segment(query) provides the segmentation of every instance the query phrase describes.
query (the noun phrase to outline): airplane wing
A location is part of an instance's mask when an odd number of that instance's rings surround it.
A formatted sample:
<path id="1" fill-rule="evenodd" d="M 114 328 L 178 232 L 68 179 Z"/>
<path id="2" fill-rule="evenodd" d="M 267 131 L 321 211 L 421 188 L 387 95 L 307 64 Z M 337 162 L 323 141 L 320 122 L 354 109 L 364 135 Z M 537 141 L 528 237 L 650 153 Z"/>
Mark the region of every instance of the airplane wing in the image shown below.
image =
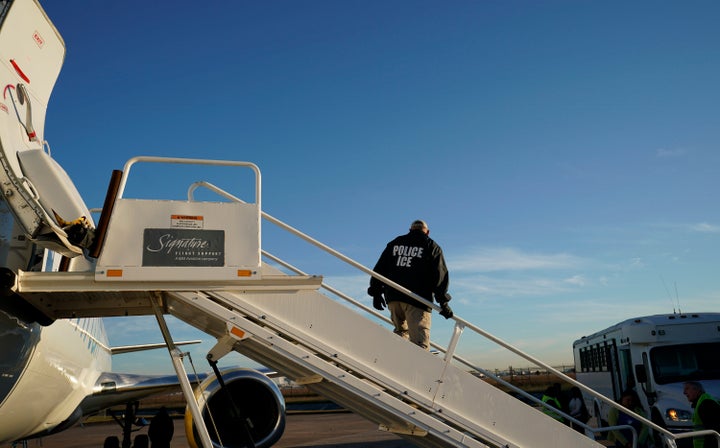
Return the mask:
<path id="1" fill-rule="evenodd" d="M 147 344 L 135 345 L 123 346 L 111 347 L 111 354 L 114 355 L 133 352 L 140 351 L 150 350 L 167 347 L 166 343 L 156 343 L 152 344 Z M 201 340 L 195 340 L 191 341 L 175 342 L 175 345 L 178 346 L 194 344 L 198 344 L 202 342 Z"/>
<path id="2" fill-rule="evenodd" d="M 146 375 L 105 372 L 98 378 L 96 389 L 93 394 L 85 398 L 80 405 L 82 415 L 91 415 L 111 407 L 142 399 L 150 396 L 180 391 L 179 381 L 176 375 Z M 194 383 L 199 384 L 209 376 L 206 372 L 189 379 Z"/>

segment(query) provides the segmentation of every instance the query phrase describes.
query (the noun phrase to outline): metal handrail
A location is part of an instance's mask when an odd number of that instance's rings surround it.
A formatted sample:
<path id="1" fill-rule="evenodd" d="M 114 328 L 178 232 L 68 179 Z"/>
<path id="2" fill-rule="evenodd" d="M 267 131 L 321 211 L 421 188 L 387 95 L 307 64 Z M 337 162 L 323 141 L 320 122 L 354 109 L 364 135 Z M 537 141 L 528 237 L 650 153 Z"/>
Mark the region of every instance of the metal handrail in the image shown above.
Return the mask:
<path id="1" fill-rule="evenodd" d="M 558 370 L 454 314 L 452 318 L 455 322 L 455 330 L 447 349 L 431 341 L 432 346 L 445 353 L 446 361 L 455 360 L 475 370 L 480 372 L 538 404 L 545 407 L 549 405 L 497 376 L 479 367 L 475 366 L 453 352 L 464 327 L 469 329 L 539 367 L 545 368 L 548 372 L 611 406 L 631 416 L 671 441 L 678 439 L 713 433 L 720 440 L 720 434 L 713 431 L 694 431 L 677 434 L 673 433 L 642 416 L 626 408 Z M 261 217 L 367 274 L 439 312 L 440 307 L 376 272 L 261 210 Z M 387 323 L 392 323 L 390 319 L 343 293 L 323 283 L 321 287 Z M 243 202 L 243 200 L 206 181 L 193 182 L 188 191 L 188 200 L 194 201 L 193 192 L 200 187 L 204 187 L 232 201 Z M 551 408 L 556 412 L 593 433 L 605 432 L 609 430 L 628 427 L 626 425 L 594 428 L 573 418 L 560 410 Z M 263 250 L 262 255 L 300 275 L 307 274 Z M 633 448 L 637 442 L 637 433 L 631 426 L 633 437 Z"/>
<path id="2" fill-rule="evenodd" d="M 676 439 L 680 439 L 694 437 L 713 435 L 718 443 L 718 446 L 720 446 L 720 435 L 717 431 L 711 430 L 699 430 L 677 434 L 675 436 Z"/>
<path id="3" fill-rule="evenodd" d="M 258 166 L 250 162 L 238 161 L 216 160 L 181 158 L 160 157 L 152 156 L 137 156 L 128 160 L 124 166 L 122 179 L 118 188 L 117 199 L 122 198 L 132 166 L 138 162 L 153 163 L 179 164 L 202 165 L 212 166 L 245 167 L 250 168 L 255 174 L 255 203 L 260 209 L 261 201 L 261 174 Z"/>

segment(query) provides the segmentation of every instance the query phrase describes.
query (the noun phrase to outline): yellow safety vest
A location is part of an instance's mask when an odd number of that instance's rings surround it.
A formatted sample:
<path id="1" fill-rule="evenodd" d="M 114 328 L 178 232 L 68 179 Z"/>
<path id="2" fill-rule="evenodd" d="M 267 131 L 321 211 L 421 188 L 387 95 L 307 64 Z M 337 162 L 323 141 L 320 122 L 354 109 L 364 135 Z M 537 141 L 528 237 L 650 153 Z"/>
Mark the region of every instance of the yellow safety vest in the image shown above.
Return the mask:
<path id="1" fill-rule="evenodd" d="M 694 428 L 694 430 L 701 430 L 706 429 L 699 415 L 698 410 L 702 402 L 709 399 L 715 401 L 708 393 L 703 393 L 699 398 L 695 406 L 692 419 Z M 704 448 L 705 444 L 705 436 L 700 437 L 693 437 L 693 448 Z"/>
<path id="2" fill-rule="evenodd" d="M 543 406 L 543 412 L 549 416 L 559 421 L 563 422 L 563 417 L 559 414 L 550 406 Z M 551 397 L 547 395 L 543 395 L 542 402 L 545 403 L 552 402 L 558 410 L 561 409 L 561 405 L 558 399 L 554 397 Z"/>

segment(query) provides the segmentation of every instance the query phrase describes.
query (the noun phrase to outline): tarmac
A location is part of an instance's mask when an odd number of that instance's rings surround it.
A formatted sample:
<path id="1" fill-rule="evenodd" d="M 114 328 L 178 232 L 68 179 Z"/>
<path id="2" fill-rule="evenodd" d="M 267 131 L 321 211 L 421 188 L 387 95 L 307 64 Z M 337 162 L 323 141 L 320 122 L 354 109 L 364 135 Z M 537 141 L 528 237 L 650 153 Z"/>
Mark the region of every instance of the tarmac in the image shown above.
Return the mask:
<path id="1" fill-rule="evenodd" d="M 287 415 L 286 428 L 282 437 L 273 447 L 278 448 L 407 448 L 416 447 L 412 443 L 394 434 L 379 430 L 378 425 L 350 412 L 335 412 L 331 413 L 300 413 Z M 112 421 L 108 422 L 79 425 L 54 435 L 28 441 L 27 448 L 102 448 L 105 438 L 114 435 L 122 438 L 122 432 L 118 424 Z M 171 448 L 191 448 L 185 436 L 184 419 L 175 419 L 175 430 Z M 147 427 L 133 433 L 133 438 L 138 434 L 147 434 Z M 11 448 L 13 444 L 2 444 L 0 448 Z M 17 444 L 15 448 L 21 448 L 22 444 Z"/>

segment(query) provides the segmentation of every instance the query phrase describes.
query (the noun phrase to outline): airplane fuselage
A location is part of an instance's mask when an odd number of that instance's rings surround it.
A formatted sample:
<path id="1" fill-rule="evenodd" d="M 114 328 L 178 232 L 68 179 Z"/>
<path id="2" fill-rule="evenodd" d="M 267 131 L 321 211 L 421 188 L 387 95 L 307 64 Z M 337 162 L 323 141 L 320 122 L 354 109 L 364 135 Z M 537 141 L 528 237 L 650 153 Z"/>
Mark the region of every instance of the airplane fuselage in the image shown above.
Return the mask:
<path id="1" fill-rule="evenodd" d="M 46 328 L 36 324 L 28 324 L 3 311 L 0 311 L 0 397 L 0 443 L 21 439 L 51 431 L 73 416 L 82 400 L 93 392 L 98 378 L 102 372 L 110 371 L 111 357 L 104 328 L 101 319 L 87 319 L 59 320 Z"/>

